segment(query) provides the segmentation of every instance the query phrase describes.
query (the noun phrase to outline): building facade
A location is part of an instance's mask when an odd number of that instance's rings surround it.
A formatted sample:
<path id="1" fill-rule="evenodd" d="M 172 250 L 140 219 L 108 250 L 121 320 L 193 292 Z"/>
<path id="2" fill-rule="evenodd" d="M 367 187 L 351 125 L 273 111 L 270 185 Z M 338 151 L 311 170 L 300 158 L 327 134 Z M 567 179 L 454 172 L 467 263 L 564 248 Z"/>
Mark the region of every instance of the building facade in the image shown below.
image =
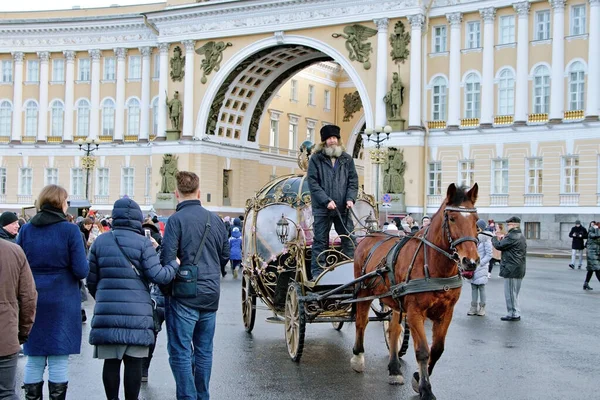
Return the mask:
<path id="1" fill-rule="evenodd" d="M 480 184 L 478 207 L 481 217 L 501 219 L 515 213 L 522 216 L 528 238 L 538 245 L 568 246 L 566 235 L 576 218 L 586 222 L 600 217 L 600 123 L 598 119 L 600 87 L 600 0 L 503 1 L 331 0 L 294 1 L 224 0 L 216 1 L 169 0 L 163 4 L 45 12 L 0 13 L 0 209 L 17 209 L 32 204 L 39 190 L 47 183 L 62 183 L 74 199 L 89 196 L 95 208 L 108 211 L 115 200 L 126 193 L 149 210 L 160 187 L 160 168 L 164 154 L 176 154 L 179 168 L 199 172 L 204 205 L 218 212 L 242 213 L 245 201 L 273 176 L 299 171 L 296 165 L 297 146 L 305 140 L 318 138 L 319 127 L 329 123 L 340 124 L 348 150 L 356 157 L 365 191 L 376 193 L 377 165 L 370 163 L 368 142 L 363 156 L 360 132 L 388 124 L 385 98 L 396 72 L 404 88 L 400 114 L 406 124 L 393 132 L 385 145 L 405 150 L 405 211 L 420 214 L 436 212 L 449 183 Z M 390 35 L 410 33 L 407 58 L 392 60 Z M 80 139 L 98 141 L 94 169 L 86 169 L 77 143 Z M 361 106 L 347 113 L 347 96 L 360 96 Z M 172 101 L 177 91 L 181 104 Z"/>

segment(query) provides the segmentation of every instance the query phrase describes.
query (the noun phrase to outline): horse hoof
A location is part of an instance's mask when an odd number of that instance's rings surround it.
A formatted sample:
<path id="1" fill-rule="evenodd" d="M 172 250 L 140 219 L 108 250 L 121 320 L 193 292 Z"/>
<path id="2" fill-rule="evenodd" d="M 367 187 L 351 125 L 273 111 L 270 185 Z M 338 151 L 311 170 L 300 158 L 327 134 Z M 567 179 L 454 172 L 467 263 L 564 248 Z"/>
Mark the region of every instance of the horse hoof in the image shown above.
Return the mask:
<path id="1" fill-rule="evenodd" d="M 390 375 L 389 378 L 389 384 L 392 385 L 403 385 L 404 383 L 404 379 L 402 375 Z"/>
<path id="2" fill-rule="evenodd" d="M 420 393 L 419 390 L 419 376 L 418 372 L 416 372 L 413 374 L 412 383 L 412 387 L 414 391 L 418 394 Z"/>
<path id="3" fill-rule="evenodd" d="M 365 354 L 361 353 L 357 355 L 353 355 L 351 359 L 351 366 L 354 371 L 358 373 L 361 373 L 365 371 L 365 364 L 364 355 Z"/>

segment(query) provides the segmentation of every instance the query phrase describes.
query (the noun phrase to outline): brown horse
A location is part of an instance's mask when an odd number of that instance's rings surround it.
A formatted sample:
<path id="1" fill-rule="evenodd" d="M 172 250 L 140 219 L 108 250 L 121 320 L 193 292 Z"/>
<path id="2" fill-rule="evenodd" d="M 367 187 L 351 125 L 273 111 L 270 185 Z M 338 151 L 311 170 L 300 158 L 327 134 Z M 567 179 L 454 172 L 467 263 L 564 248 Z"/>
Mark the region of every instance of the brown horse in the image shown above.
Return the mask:
<path id="1" fill-rule="evenodd" d="M 393 310 L 389 331 L 389 344 L 390 356 L 388 366 L 391 384 L 400 384 L 404 382 L 400 369 L 398 342 L 402 329 L 400 322 L 405 314 L 412 334 L 419 371 L 413 374 L 413 387 L 423 400 L 434 400 L 429 377 L 436 363 L 444 351 L 445 337 L 453 315 L 453 310 L 461 292 L 460 271 L 474 271 L 479 263 L 476 224 L 478 217 L 474 207 L 479 187 L 476 183 L 470 190 L 450 184 L 445 199 L 432 219 L 429 228 L 420 230 L 401 247 L 395 262 L 387 261 L 392 266 L 391 271 L 364 281 L 357 289 L 357 299 L 371 297 L 356 303 L 356 337 L 351 364 L 356 372 L 364 372 L 364 334 L 369 318 L 370 304 L 375 297 L 384 296 L 381 301 Z M 356 278 L 375 270 L 385 268 L 388 253 L 401 239 L 382 233 L 375 233 L 362 240 L 355 251 L 354 274 Z M 433 337 L 430 351 L 424 325 L 426 318 L 433 321 Z M 407 283 L 422 285 L 415 294 L 416 286 L 406 286 L 406 295 L 400 290 L 394 290 L 394 283 Z M 451 285 L 443 284 L 452 281 Z"/>

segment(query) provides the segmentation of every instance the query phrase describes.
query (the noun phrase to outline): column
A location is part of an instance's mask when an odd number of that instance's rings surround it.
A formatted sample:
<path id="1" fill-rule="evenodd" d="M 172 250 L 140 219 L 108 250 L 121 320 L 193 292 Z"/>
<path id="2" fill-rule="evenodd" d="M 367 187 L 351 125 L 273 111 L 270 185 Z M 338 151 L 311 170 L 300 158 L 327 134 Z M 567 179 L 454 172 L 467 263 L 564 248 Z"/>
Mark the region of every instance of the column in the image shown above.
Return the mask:
<path id="1" fill-rule="evenodd" d="M 529 108 L 529 82 L 528 78 L 529 74 L 529 35 L 528 28 L 530 3 L 526 0 L 513 5 L 514 10 L 518 13 L 517 38 L 517 51 L 516 70 L 515 93 L 515 106 L 514 125 L 525 125 L 527 121 L 527 117 Z"/>
<path id="2" fill-rule="evenodd" d="M 142 56 L 142 68 L 141 72 L 142 76 L 141 87 L 141 103 L 140 124 L 139 141 L 147 141 L 149 138 L 150 102 L 150 84 L 151 76 L 150 67 L 151 47 L 143 47 L 139 49 Z"/>
<path id="3" fill-rule="evenodd" d="M 22 106 L 23 98 L 22 100 L 23 80 L 23 66 L 24 52 L 13 52 L 14 66 L 13 89 L 13 102 L 12 125 L 11 142 L 21 142 L 22 132 Z"/>
<path id="4" fill-rule="evenodd" d="M 598 93 L 600 82 L 600 53 L 597 47 L 590 44 L 600 42 L 600 0 L 589 0 L 590 4 L 590 19 L 588 45 L 588 64 L 587 85 L 586 92 L 587 96 L 586 101 L 586 119 L 593 120 L 598 120 L 598 110 L 599 106 Z"/>
<path id="5" fill-rule="evenodd" d="M 46 142 L 48 134 L 48 95 L 49 73 L 49 51 L 37 52 L 40 62 L 39 98 L 38 126 L 37 137 L 37 142 Z"/>
<path id="6" fill-rule="evenodd" d="M 116 94 L 115 119 L 115 130 L 113 140 L 119 142 L 123 140 L 125 131 L 125 123 L 124 125 L 125 117 L 124 113 L 125 105 L 125 86 L 126 64 L 127 49 L 123 48 L 114 49 L 117 60 L 117 71 Z"/>
<path id="7" fill-rule="evenodd" d="M 193 121 L 194 117 L 193 113 L 194 107 L 194 59 L 195 41 L 191 40 L 187 40 L 183 42 L 185 49 L 185 64 L 184 87 L 183 116 L 183 128 L 180 136 L 191 139 L 194 134 L 193 127 Z"/>
<path id="8" fill-rule="evenodd" d="M 68 143 L 73 141 L 74 132 L 73 129 L 74 103 L 74 83 L 75 77 L 74 73 L 75 69 L 74 70 L 75 51 L 64 51 L 63 53 L 65 57 L 66 70 L 65 87 L 64 125 L 63 141 Z"/>
<path id="9" fill-rule="evenodd" d="M 376 88 L 375 113 L 375 126 L 383 127 L 387 124 L 386 105 L 384 101 L 384 98 L 388 90 L 388 53 L 388 30 L 389 20 L 385 18 L 373 20 L 378 29 L 377 38 L 377 47 Z"/>
<path id="10" fill-rule="evenodd" d="M 565 0 L 549 0 L 553 10 L 553 17 L 552 54 L 550 112 L 549 119 L 551 123 L 561 123 L 564 117 L 565 85 L 564 72 L 565 68 L 564 61 L 564 16 Z M 588 40 L 589 46 L 593 44 Z"/>
<path id="11" fill-rule="evenodd" d="M 158 45 L 159 49 L 160 59 L 159 82 L 158 119 L 158 137 L 164 138 L 166 137 L 167 121 L 167 114 L 166 103 L 168 80 L 169 71 L 168 68 L 168 57 L 170 44 L 166 43 L 161 43 Z"/>
<path id="12" fill-rule="evenodd" d="M 90 50 L 89 53 L 91 57 L 91 96 L 90 103 L 91 101 L 90 112 L 90 138 L 97 139 L 100 135 L 100 75 L 101 77 L 100 68 L 100 64 L 101 50 Z M 68 75 L 68 69 L 67 71 L 67 77 Z"/>
<path id="13" fill-rule="evenodd" d="M 409 113 L 408 130 L 422 130 L 421 113 L 421 93 L 422 67 L 421 63 L 422 59 L 422 29 L 425 19 L 423 14 L 417 14 L 408 17 L 411 27 L 410 62 L 410 78 Z"/>
<path id="14" fill-rule="evenodd" d="M 449 67 L 449 81 L 448 104 L 448 115 L 447 128 L 451 130 L 458 129 L 460 122 L 460 115 L 462 100 L 460 95 L 461 73 L 461 34 L 462 14 L 458 12 L 447 14 L 447 19 L 450 24 L 450 44 Z"/>
<path id="15" fill-rule="evenodd" d="M 480 125 L 483 127 L 492 127 L 493 122 L 495 90 L 494 89 L 494 21 L 496 12 L 495 8 L 491 7 L 480 10 L 480 14 L 482 18 L 484 26 L 483 33 L 483 59 L 482 82 L 481 114 Z"/>

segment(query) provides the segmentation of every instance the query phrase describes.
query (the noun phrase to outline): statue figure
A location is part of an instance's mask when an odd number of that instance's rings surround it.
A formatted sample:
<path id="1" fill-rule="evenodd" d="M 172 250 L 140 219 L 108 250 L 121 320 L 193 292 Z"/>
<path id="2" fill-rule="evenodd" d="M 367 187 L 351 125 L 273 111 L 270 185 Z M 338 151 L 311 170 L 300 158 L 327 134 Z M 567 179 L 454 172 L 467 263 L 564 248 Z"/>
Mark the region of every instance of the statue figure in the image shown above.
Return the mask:
<path id="1" fill-rule="evenodd" d="M 399 152 L 396 148 L 390 147 L 388 150 L 388 156 L 384 166 L 384 170 L 383 189 L 384 193 L 404 194 L 405 190 L 404 171 L 405 173 L 406 163 L 403 158 L 403 150 Z"/>
<path id="2" fill-rule="evenodd" d="M 172 129 L 176 131 L 180 131 L 180 121 L 182 110 L 182 104 L 178 97 L 179 97 L 179 92 L 175 90 L 173 99 L 169 101 L 168 97 L 167 95 L 166 100 L 167 108 L 171 122 Z"/>
<path id="3" fill-rule="evenodd" d="M 353 93 L 349 93 L 344 95 L 343 101 L 344 107 L 344 114 L 343 121 L 346 122 L 350 121 L 354 114 L 359 111 L 362 107 L 362 103 L 358 90 Z"/>
<path id="4" fill-rule="evenodd" d="M 223 51 L 227 48 L 234 45 L 230 42 L 226 43 L 222 41 L 220 42 L 210 41 L 194 51 L 200 55 L 204 55 L 205 59 L 201 63 L 201 67 L 203 70 L 203 75 L 201 79 L 201 83 L 205 84 L 207 81 L 206 75 L 207 77 L 213 71 L 219 71 L 221 62 L 223 58 Z"/>
<path id="5" fill-rule="evenodd" d="M 170 61 L 171 70 L 170 74 L 173 82 L 177 81 L 181 82 L 183 78 L 185 73 L 184 69 L 185 63 L 185 56 L 182 56 L 182 49 L 177 45 L 174 49 L 174 54 Z"/>
<path id="6" fill-rule="evenodd" d="M 392 50 L 390 54 L 392 59 L 395 63 L 404 63 L 408 56 L 410 52 L 408 46 L 411 40 L 410 33 L 405 31 L 404 24 L 399 20 L 394 27 L 394 33 L 390 35 L 390 42 Z"/>
<path id="7" fill-rule="evenodd" d="M 161 178 L 161 186 L 160 193 L 174 193 L 176 188 L 176 179 L 175 177 L 178 171 L 177 165 L 178 157 L 171 154 L 165 154 L 163 158 L 163 164 L 160 169 Z"/>
<path id="8" fill-rule="evenodd" d="M 346 48 L 349 53 L 349 59 L 352 61 L 357 61 L 363 63 L 363 67 L 368 70 L 371 66 L 369 59 L 373 50 L 370 42 L 364 42 L 371 37 L 377 34 L 377 30 L 357 24 L 353 25 L 347 26 L 343 29 L 344 34 L 333 33 L 332 37 L 337 38 L 341 37 L 346 39 Z"/>
<path id="9" fill-rule="evenodd" d="M 393 72 L 393 81 L 391 85 L 390 90 L 384 97 L 384 101 L 386 105 L 388 120 L 401 120 L 400 112 L 403 102 L 404 88 L 397 72 Z"/>
<path id="10" fill-rule="evenodd" d="M 229 179 L 229 171 L 225 170 L 223 172 L 223 197 L 224 199 L 228 199 L 229 197 L 229 187 L 228 183 Z"/>

